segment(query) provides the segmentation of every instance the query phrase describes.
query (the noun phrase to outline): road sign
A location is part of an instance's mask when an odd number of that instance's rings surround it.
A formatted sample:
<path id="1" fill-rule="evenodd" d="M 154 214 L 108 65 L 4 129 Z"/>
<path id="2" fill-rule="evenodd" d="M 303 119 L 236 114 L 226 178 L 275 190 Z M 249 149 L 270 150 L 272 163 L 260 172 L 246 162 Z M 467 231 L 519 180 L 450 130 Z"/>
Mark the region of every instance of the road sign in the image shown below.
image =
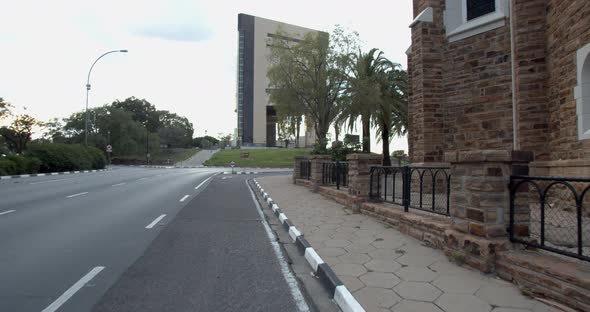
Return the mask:
<path id="1" fill-rule="evenodd" d="M 235 162 L 233 161 L 232 162 L 231 160 L 230 165 L 232 168 L 235 166 Z"/>
<path id="2" fill-rule="evenodd" d="M 107 145 L 106 148 L 106 152 L 111 153 L 112 151 L 112 146 L 111 145 Z"/>

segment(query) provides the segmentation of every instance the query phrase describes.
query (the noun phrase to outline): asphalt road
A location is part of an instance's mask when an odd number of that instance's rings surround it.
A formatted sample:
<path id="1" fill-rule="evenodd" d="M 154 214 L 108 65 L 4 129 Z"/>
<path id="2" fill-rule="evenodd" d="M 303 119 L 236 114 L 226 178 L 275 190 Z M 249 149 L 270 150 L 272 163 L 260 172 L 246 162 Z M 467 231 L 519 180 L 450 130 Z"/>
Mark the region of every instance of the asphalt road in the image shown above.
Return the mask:
<path id="1" fill-rule="evenodd" d="M 139 258 L 165 225 L 209 183 L 194 189 L 220 169 L 162 169 L 118 168 L 107 172 L 14 179 L 0 181 L 0 311 L 36 312 L 41 311 L 88 311 L 133 263 Z M 167 215 L 155 222 L 163 214 Z"/>
<path id="2" fill-rule="evenodd" d="M 245 176 L 222 176 L 212 180 L 208 186 L 184 208 L 154 241 L 144 254 L 105 295 L 95 307 L 93 312 L 145 311 L 305 311 L 309 308 L 284 258 L 276 257 L 281 253 L 279 243 L 271 244 L 271 231 L 255 204 Z"/>

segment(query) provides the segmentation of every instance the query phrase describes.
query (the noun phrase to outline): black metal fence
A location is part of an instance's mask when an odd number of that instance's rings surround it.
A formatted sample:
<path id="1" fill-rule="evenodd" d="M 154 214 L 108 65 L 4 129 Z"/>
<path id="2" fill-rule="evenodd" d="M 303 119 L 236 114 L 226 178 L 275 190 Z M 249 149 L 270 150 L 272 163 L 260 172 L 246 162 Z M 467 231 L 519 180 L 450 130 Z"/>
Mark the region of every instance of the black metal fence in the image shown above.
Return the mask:
<path id="1" fill-rule="evenodd" d="M 582 178 L 524 176 L 511 176 L 510 187 L 510 220 L 509 229 L 511 241 L 584 260 L 590 262 L 590 219 L 590 179 Z"/>
<path id="2" fill-rule="evenodd" d="M 451 176 L 449 167 L 421 167 L 403 166 L 399 167 L 393 166 L 373 166 L 370 171 L 370 188 L 369 197 L 373 200 L 378 200 L 392 203 L 402 205 L 406 213 L 411 208 L 448 216 L 450 208 L 450 182 Z"/>
<path id="3" fill-rule="evenodd" d="M 337 189 L 340 189 L 340 186 L 346 187 L 348 184 L 348 163 L 346 162 L 334 161 L 336 162 L 324 162 L 322 165 L 322 185 L 335 185 Z"/>
<path id="4" fill-rule="evenodd" d="M 300 161 L 300 175 L 301 179 L 310 180 L 311 174 L 311 162 L 309 159 L 305 159 Z"/>

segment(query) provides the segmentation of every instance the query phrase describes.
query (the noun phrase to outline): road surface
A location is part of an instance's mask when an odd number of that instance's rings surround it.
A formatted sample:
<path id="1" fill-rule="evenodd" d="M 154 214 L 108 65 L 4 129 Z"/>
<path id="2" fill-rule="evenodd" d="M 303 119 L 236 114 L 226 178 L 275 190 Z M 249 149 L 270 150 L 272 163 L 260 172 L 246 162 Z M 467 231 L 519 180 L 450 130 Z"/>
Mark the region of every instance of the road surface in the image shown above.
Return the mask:
<path id="1" fill-rule="evenodd" d="M 241 310 L 295 311 L 298 303 L 281 270 L 281 263 L 275 255 L 243 177 L 218 175 L 223 169 L 150 169 L 125 167 L 106 172 L 0 180 L 0 311 L 92 311 L 122 311 L 182 311 Z M 251 290 L 251 297 L 239 295 L 245 289 Z"/>

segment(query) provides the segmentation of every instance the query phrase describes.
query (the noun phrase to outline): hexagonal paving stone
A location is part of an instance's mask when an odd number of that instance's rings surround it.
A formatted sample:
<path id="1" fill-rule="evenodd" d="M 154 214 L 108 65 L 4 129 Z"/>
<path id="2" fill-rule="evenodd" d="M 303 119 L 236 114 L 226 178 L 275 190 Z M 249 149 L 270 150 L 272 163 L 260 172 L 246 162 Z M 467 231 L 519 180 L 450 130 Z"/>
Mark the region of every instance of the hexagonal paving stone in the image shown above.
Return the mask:
<path id="1" fill-rule="evenodd" d="M 400 283 L 401 281 L 397 276 L 391 273 L 377 272 L 368 272 L 360 277 L 360 279 L 365 285 L 373 287 L 391 288 Z"/>
<path id="2" fill-rule="evenodd" d="M 377 248 L 381 248 L 394 249 L 402 247 L 407 242 L 401 241 L 403 240 L 383 239 L 378 238 L 371 244 Z"/>
<path id="3" fill-rule="evenodd" d="M 358 264 L 346 263 L 340 263 L 332 267 L 336 274 L 340 276 L 341 275 L 354 276 L 358 277 L 362 275 L 367 272 L 367 269 L 363 266 Z"/>
<path id="4" fill-rule="evenodd" d="M 394 291 L 402 297 L 406 299 L 421 301 L 433 301 L 437 299 L 442 293 L 442 292 L 435 287 L 427 283 L 423 282 L 403 282 L 394 287 Z"/>
<path id="5" fill-rule="evenodd" d="M 369 244 L 362 244 L 354 243 L 351 245 L 349 245 L 345 247 L 346 250 L 351 253 L 368 253 L 376 249 L 376 248 Z"/>
<path id="6" fill-rule="evenodd" d="M 347 254 L 340 256 L 339 259 L 341 262 L 346 263 L 362 264 L 367 262 L 371 260 L 371 259 L 368 255 L 360 253 L 347 253 Z"/>
<path id="7" fill-rule="evenodd" d="M 349 226 L 343 226 L 336 228 L 336 230 L 335 231 L 339 233 L 352 233 L 356 231 L 357 229 L 355 227 Z"/>
<path id="8" fill-rule="evenodd" d="M 465 294 L 446 294 L 446 293 L 437 299 L 435 303 L 445 311 L 462 312 L 487 312 L 491 311 L 492 307 L 490 305 L 478 298 L 473 295 Z"/>
<path id="9" fill-rule="evenodd" d="M 350 245 L 351 243 L 350 241 L 342 239 L 331 239 L 323 242 L 327 247 L 344 247 Z"/>
<path id="10" fill-rule="evenodd" d="M 377 259 L 386 260 L 392 261 L 402 256 L 404 254 L 399 252 L 394 249 L 378 249 L 376 250 L 369 253 L 369 254 L 373 259 Z"/>
<path id="11" fill-rule="evenodd" d="M 462 267 L 450 262 L 448 259 L 442 259 L 428 266 L 431 270 L 437 273 L 442 274 L 448 275 L 455 274 L 460 274 L 466 271 L 470 271 L 469 269 L 465 268 Z"/>
<path id="12" fill-rule="evenodd" d="M 415 267 L 427 267 L 432 264 L 442 259 L 435 255 L 422 255 L 409 253 L 405 253 L 402 257 L 399 257 L 396 261 L 402 264 Z"/>
<path id="13" fill-rule="evenodd" d="M 404 299 L 393 307 L 392 306 L 391 311 L 398 312 L 444 312 L 434 304 L 429 302 L 424 302 L 408 300 Z"/>
<path id="14" fill-rule="evenodd" d="M 401 266 L 400 264 L 394 261 L 390 261 L 377 259 L 374 259 L 364 264 L 366 268 L 367 268 L 373 271 L 380 272 L 393 272 L 402 267 Z"/>
<path id="15" fill-rule="evenodd" d="M 454 293 L 473 294 L 480 289 L 483 283 L 482 278 L 478 276 L 476 277 L 472 275 L 468 274 L 457 274 L 455 275 L 442 275 L 432 282 L 432 284 L 442 290 L 446 293 Z"/>
<path id="16" fill-rule="evenodd" d="M 501 308 L 496 308 L 491 312 L 530 312 L 531 310 L 508 308 L 503 308 L 499 307 Z M 538 311 L 534 310 L 532 310 L 536 312 Z"/>
<path id="17" fill-rule="evenodd" d="M 419 267 L 413 267 L 407 266 L 409 267 L 404 267 L 396 271 L 395 274 L 403 280 L 405 281 L 424 282 L 430 282 L 439 276 L 438 274 L 427 268 Z"/>
<path id="18" fill-rule="evenodd" d="M 366 310 L 376 310 L 379 308 L 389 308 L 401 300 L 401 298 L 391 290 L 382 288 L 369 287 L 365 287 L 352 294 Z"/>
<path id="19" fill-rule="evenodd" d="M 336 257 L 345 254 L 346 252 L 347 251 L 342 248 L 337 248 L 331 247 L 333 248 L 323 248 L 317 249 L 317 253 L 322 257 L 323 256 L 332 257 Z"/>
<path id="20" fill-rule="evenodd" d="M 351 276 L 347 276 L 341 275 L 343 276 L 339 276 L 340 279 L 351 293 L 356 291 L 361 288 L 365 287 L 365 284 L 358 279 L 357 277 Z"/>
<path id="21" fill-rule="evenodd" d="M 514 308 L 529 309 L 535 305 L 536 301 L 528 298 L 521 294 L 521 292 L 515 287 L 501 287 L 489 286 L 487 285 L 482 287 L 477 291 L 475 295 L 485 301 L 492 305 L 500 307 L 507 307 Z"/>

